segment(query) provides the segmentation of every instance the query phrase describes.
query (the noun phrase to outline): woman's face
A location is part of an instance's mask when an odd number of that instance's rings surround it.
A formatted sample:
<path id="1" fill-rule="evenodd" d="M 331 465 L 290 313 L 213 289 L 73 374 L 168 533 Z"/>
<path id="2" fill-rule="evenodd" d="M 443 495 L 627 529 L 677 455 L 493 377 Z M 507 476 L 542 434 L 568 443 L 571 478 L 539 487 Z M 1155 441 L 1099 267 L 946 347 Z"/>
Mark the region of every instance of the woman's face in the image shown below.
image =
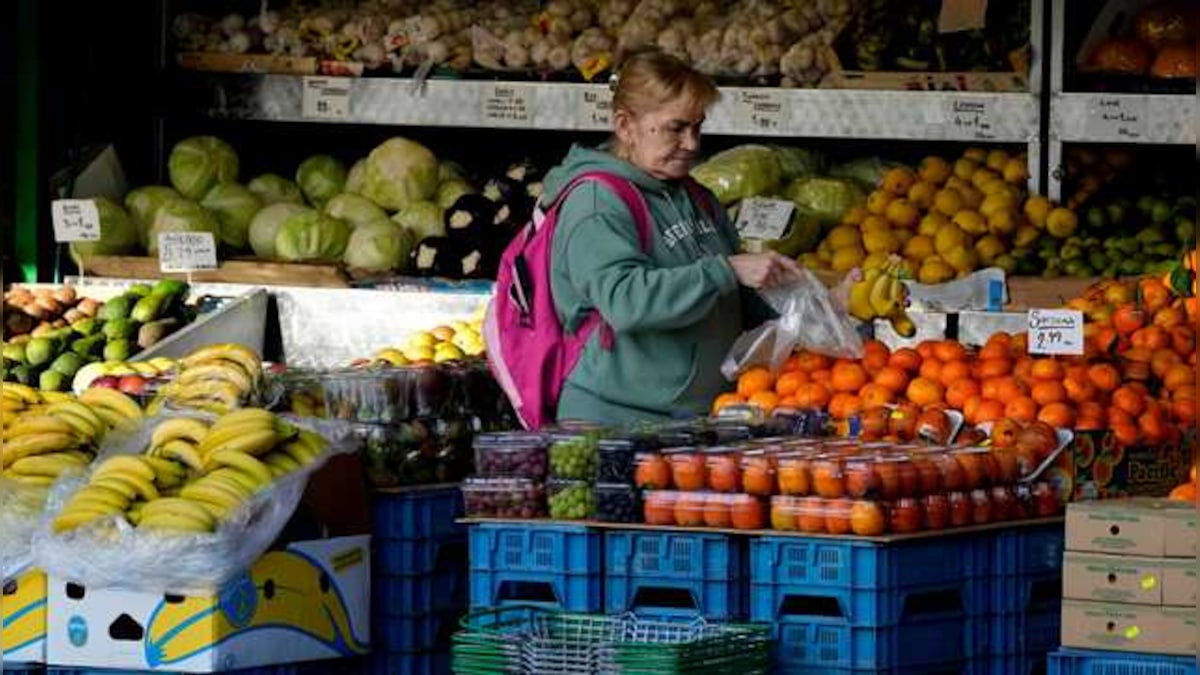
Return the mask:
<path id="1" fill-rule="evenodd" d="M 703 107 L 689 100 L 681 98 L 648 112 L 636 115 L 628 111 L 618 110 L 614 116 L 617 137 L 624 151 L 626 159 L 652 176 L 661 180 L 681 179 L 686 176 L 694 164 L 700 148 L 701 127 L 705 119 L 705 111 Z"/>

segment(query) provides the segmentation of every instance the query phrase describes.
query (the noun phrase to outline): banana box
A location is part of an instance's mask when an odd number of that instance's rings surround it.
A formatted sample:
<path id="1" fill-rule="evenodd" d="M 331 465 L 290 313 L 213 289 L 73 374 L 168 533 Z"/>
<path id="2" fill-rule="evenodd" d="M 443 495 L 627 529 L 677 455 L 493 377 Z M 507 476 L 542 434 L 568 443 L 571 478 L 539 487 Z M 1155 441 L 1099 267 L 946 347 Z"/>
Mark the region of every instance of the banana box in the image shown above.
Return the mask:
<path id="1" fill-rule="evenodd" d="M 12 577 L 4 579 L 2 594 L 0 594 L 0 661 L 9 664 L 46 663 L 47 631 L 47 576 L 38 569 L 27 569 Z"/>
<path id="2" fill-rule="evenodd" d="M 49 627 L 46 661 L 57 666 L 207 673 L 315 660 L 360 656 L 369 652 L 370 537 L 364 535 L 295 543 L 282 550 L 267 552 L 251 569 L 214 597 L 189 597 L 87 588 L 52 577 L 49 581 Z"/>

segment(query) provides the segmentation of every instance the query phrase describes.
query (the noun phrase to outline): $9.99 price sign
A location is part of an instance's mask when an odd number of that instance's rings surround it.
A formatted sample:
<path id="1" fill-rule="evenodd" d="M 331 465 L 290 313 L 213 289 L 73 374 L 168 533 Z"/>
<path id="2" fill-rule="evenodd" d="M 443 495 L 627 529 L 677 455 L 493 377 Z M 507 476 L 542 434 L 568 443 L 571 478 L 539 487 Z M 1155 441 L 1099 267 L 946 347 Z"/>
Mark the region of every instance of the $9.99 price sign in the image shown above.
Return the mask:
<path id="1" fill-rule="evenodd" d="M 214 235 L 209 232 L 164 232 L 159 234 L 158 247 L 160 270 L 164 273 L 184 273 L 201 270 L 209 270 L 218 268 Z"/>
<path id="2" fill-rule="evenodd" d="M 1033 309 L 1028 312 L 1028 352 L 1032 354 L 1055 355 L 1082 355 L 1084 351 L 1084 318 L 1082 312 L 1075 310 L 1065 310 Z"/>

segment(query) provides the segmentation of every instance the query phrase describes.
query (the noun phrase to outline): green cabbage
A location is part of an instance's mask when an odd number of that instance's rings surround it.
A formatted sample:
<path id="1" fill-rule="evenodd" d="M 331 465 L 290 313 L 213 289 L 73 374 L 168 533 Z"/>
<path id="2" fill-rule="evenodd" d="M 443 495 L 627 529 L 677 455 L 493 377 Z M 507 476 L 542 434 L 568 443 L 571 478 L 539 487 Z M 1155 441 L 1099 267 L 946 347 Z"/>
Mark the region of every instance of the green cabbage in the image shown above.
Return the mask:
<path id="1" fill-rule="evenodd" d="M 221 230 L 221 223 L 212 212 L 193 201 L 185 199 L 177 199 L 163 203 L 156 212 L 149 233 L 147 244 L 147 251 L 152 256 L 157 255 L 158 236 L 165 232 L 210 232 L 219 239 Z"/>
<path id="2" fill-rule="evenodd" d="M 310 209 L 285 219 L 279 227 L 275 237 L 275 254 L 279 259 L 292 262 L 305 261 L 340 261 L 345 251 L 350 234 L 350 226 L 343 221 Z"/>
<path id="3" fill-rule="evenodd" d="M 466 181 L 466 171 L 461 165 L 455 162 L 447 160 L 439 161 L 438 168 L 438 180 L 441 182 L 452 180 Z"/>
<path id="4" fill-rule="evenodd" d="M 413 203 L 393 216 L 392 221 L 400 225 L 413 234 L 416 241 L 431 237 L 444 237 L 446 233 L 444 221 L 444 209 L 437 204 L 429 201 L 419 201 Z"/>
<path id="5" fill-rule="evenodd" d="M 771 148 L 758 145 L 743 145 L 719 153 L 693 169 L 692 176 L 703 185 L 713 191 L 721 204 L 726 205 L 748 197 L 772 195 L 779 189 L 781 182 L 781 167 L 779 158 Z"/>
<path id="6" fill-rule="evenodd" d="M 322 209 L 327 201 L 343 191 L 347 178 L 347 171 L 344 165 L 336 158 L 326 155 L 315 155 L 303 161 L 299 166 L 296 173 L 296 182 L 312 205 Z"/>
<path id="7" fill-rule="evenodd" d="M 193 200 L 200 200 L 217 182 L 234 182 L 238 179 L 239 164 L 238 156 L 231 146 L 220 139 L 212 136 L 199 136 L 186 139 L 176 144 L 172 150 L 168 160 L 168 167 L 171 184 L 184 196 Z"/>
<path id="8" fill-rule="evenodd" d="M 324 212 L 331 216 L 345 221 L 353 227 L 381 220 L 387 220 L 387 213 L 373 202 L 366 198 L 356 194 L 348 193 L 342 193 L 329 200 L 325 206 Z"/>
<path id="9" fill-rule="evenodd" d="M 343 258 L 346 265 L 350 267 L 375 272 L 380 272 L 401 269 L 407 260 L 412 243 L 411 235 L 403 228 L 389 221 L 385 220 L 358 226 L 351 234 Z"/>
<path id="10" fill-rule="evenodd" d="M 874 189 L 879 183 L 884 173 L 892 168 L 905 166 L 896 162 L 885 161 L 874 157 L 853 160 L 831 167 L 827 174 L 831 177 L 854 180 L 868 190 Z"/>
<path id="11" fill-rule="evenodd" d="M 156 211 L 163 203 L 175 199 L 181 199 L 182 195 L 172 188 L 158 185 L 151 185 L 131 190 L 124 199 L 125 206 L 138 230 L 139 242 L 144 249 L 147 244 L 148 234 Z"/>
<path id="12" fill-rule="evenodd" d="M 348 172 L 346 182 L 343 191 L 347 193 L 361 194 L 365 180 L 366 159 L 360 159 L 353 164 Z"/>
<path id="13" fill-rule="evenodd" d="M 247 188 L 237 183 L 219 183 L 211 189 L 200 204 L 214 213 L 221 224 L 220 241 L 231 248 L 240 250 L 247 248 L 249 227 L 254 217 L 263 206 L 258 196 Z"/>
<path id="14" fill-rule="evenodd" d="M 444 181 L 439 184 L 434 201 L 444 209 L 450 208 L 458 198 L 465 194 L 470 194 L 476 192 L 464 180 L 458 179 L 450 179 Z"/>
<path id="15" fill-rule="evenodd" d="M 303 205 L 304 197 L 299 187 L 291 181 L 276 174 L 268 173 L 252 179 L 247 186 L 250 191 L 254 193 L 267 205 L 282 202 L 286 202 Z"/>
<path id="16" fill-rule="evenodd" d="M 853 180 L 830 178 L 801 178 L 791 183 L 785 190 L 785 196 L 796 204 L 798 213 L 816 220 L 825 226 L 837 224 L 845 213 L 855 206 L 863 206 L 866 202 L 866 195 L 861 187 Z"/>
<path id="17" fill-rule="evenodd" d="M 438 162 L 433 153 L 423 146 L 407 139 L 397 137 L 388 140 L 373 150 L 367 158 L 364 174 L 364 183 L 361 194 L 386 209 L 394 211 L 402 209 L 413 202 L 433 198 L 438 184 Z"/>
<path id="18" fill-rule="evenodd" d="M 98 197 L 92 200 L 98 211 L 100 223 L 100 240 L 73 242 L 69 245 L 70 255 L 79 267 L 83 267 L 82 258 L 100 255 L 123 255 L 133 252 L 140 243 L 140 235 L 137 225 L 121 206 L 104 197 Z"/>
<path id="19" fill-rule="evenodd" d="M 258 212 L 252 221 L 249 230 L 249 242 L 252 250 L 257 257 L 265 259 L 272 259 L 276 258 L 275 239 L 282 223 L 292 217 L 312 211 L 312 209 L 302 205 L 289 202 L 279 202 L 265 207 Z"/>
<path id="20" fill-rule="evenodd" d="M 781 183 L 786 184 L 797 178 L 816 175 L 821 173 L 824 163 L 822 155 L 818 152 L 802 148 L 779 146 L 771 146 L 781 165 Z"/>

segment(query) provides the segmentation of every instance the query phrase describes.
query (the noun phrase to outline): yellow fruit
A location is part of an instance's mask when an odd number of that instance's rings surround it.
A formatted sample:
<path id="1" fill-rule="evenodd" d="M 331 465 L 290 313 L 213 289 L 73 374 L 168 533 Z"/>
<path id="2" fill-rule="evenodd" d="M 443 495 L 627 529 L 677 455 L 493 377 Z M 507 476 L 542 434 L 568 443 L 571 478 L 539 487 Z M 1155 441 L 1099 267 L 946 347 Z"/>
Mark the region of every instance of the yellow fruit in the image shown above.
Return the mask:
<path id="1" fill-rule="evenodd" d="M 971 184 L 978 188 L 984 184 L 992 181 L 1001 179 L 1000 175 L 995 171 L 985 168 L 980 168 L 971 175 L 970 180 Z"/>
<path id="2" fill-rule="evenodd" d="M 431 333 L 422 331 L 412 334 L 408 340 L 408 346 L 415 348 L 427 347 L 431 348 L 436 344 L 437 340 Z"/>
<path id="3" fill-rule="evenodd" d="M 969 272 L 973 271 L 978 267 L 979 261 L 979 257 L 972 247 L 966 246 L 940 254 L 947 264 L 948 264 L 958 272 Z"/>
<path id="4" fill-rule="evenodd" d="M 858 246 L 839 248 L 834 251 L 831 262 L 831 268 L 838 272 L 847 272 L 856 267 L 860 267 L 866 256 L 865 251 Z"/>
<path id="5" fill-rule="evenodd" d="M 1011 158 L 1008 153 L 1001 149 L 994 149 L 987 154 L 986 161 L 986 166 L 995 171 L 1002 171 Z"/>
<path id="6" fill-rule="evenodd" d="M 900 250 L 901 244 L 893 234 L 889 231 L 877 231 L 869 233 L 865 233 L 863 238 L 864 248 L 869 253 L 894 253 Z"/>
<path id="7" fill-rule="evenodd" d="M 1078 219 L 1074 212 L 1064 207 L 1055 207 L 1048 215 L 1046 222 L 1046 230 L 1053 236 L 1059 239 L 1065 239 L 1069 237 L 1076 231 L 1078 224 Z"/>
<path id="8" fill-rule="evenodd" d="M 964 209 L 955 214 L 952 222 L 968 234 L 975 236 L 986 234 L 988 230 L 987 222 L 983 216 L 975 210 Z"/>
<path id="9" fill-rule="evenodd" d="M 867 200 L 867 210 L 871 213 L 881 215 L 885 213 L 887 206 L 894 198 L 889 192 L 879 189 L 870 193 Z"/>
<path id="10" fill-rule="evenodd" d="M 993 266 L 1001 268 L 1007 274 L 1013 273 L 1017 267 L 1017 260 L 1012 254 L 1004 254 L 997 257 L 993 262 Z"/>
<path id="11" fill-rule="evenodd" d="M 998 179 L 994 179 L 986 182 L 979 186 L 980 191 L 984 193 L 985 196 L 990 196 L 1002 191 L 1006 191 L 1010 187 L 1004 180 Z"/>
<path id="12" fill-rule="evenodd" d="M 997 193 L 993 194 L 988 194 L 981 203 L 978 210 L 984 217 L 989 218 L 996 212 L 1013 208 L 1014 203 L 1006 193 Z"/>
<path id="13" fill-rule="evenodd" d="M 916 226 L 920 219 L 921 214 L 917 207 L 905 198 L 899 198 L 888 204 L 885 215 L 888 221 L 897 226 L 905 228 L 910 228 Z"/>
<path id="14" fill-rule="evenodd" d="M 871 213 L 865 207 L 859 206 L 855 206 L 848 210 L 843 216 L 841 220 L 841 224 L 857 226 Z"/>
<path id="15" fill-rule="evenodd" d="M 878 268 L 884 267 L 888 262 L 890 258 L 890 254 L 886 252 L 872 252 L 863 261 L 861 266 L 863 270 Z"/>
<path id="16" fill-rule="evenodd" d="M 994 212 L 987 219 L 988 231 L 995 235 L 1006 236 L 1013 234 L 1022 223 L 1015 210 L 1006 209 Z"/>
<path id="17" fill-rule="evenodd" d="M 952 188 L 944 188 L 935 195 L 934 204 L 934 209 L 946 216 L 951 217 L 964 207 L 964 201 L 962 195 L 956 190 Z"/>
<path id="18" fill-rule="evenodd" d="M 952 172 L 952 167 L 944 158 L 936 156 L 928 156 L 921 161 L 918 167 L 918 175 L 921 180 L 940 185 L 946 181 L 950 176 Z"/>
<path id="19" fill-rule="evenodd" d="M 860 234 L 858 230 L 850 226 L 843 225 L 834 228 L 827 234 L 826 241 L 833 250 L 849 247 L 855 247 L 860 245 L 861 241 Z"/>
<path id="20" fill-rule="evenodd" d="M 979 190 L 973 186 L 969 186 L 960 191 L 963 199 L 964 208 L 974 210 L 978 210 L 984 198 L 984 194 Z"/>
<path id="21" fill-rule="evenodd" d="M 900 260 L 895 263 L 897 272 L 899 273 L 902 278 L 914 278 L 917 270 L 919 268 L 919 264 L 908 260 Z"/>
<path id="22" fill-rule="evenodd" d="M 1012 158 L 1004 166 L 1002 170 L 1003 179 L 1009 183 L 1016 185 L 1023 185 L 1028 180 L 1029 175 L 1027 162 L 1018 158 Z"/>
<path id="23" fill-rule="evenodd" d="M 827 265 L 831 262 L 834 249 L 828 239 L 825 239 L 819 244 L 816 252 L 817 258 Z"/>
<path id="24" fill-rule="evenodd" d="M 1053 207 L 1049 199 L 1044 196 L 1036 195 L 1028 198 L 1025 202 L 1023 209 L 1024 214 L 1031 224 L 1039 229 L 1044 228 L 1049 214 Z"/>
<path id="25" fill-rule="evenodd" d="M 985 265 L 992 265 L 997 258 L 1005 252 L 1005 246 L 1003 241 L 997 236 L 992 233 L 976 241 L 975 249 L 980 261 Z"/>
<path id="26" fill-rule="evenodd" d="M 871 213 L 863 222 L 860 227 L 863 236 L 873 232 L 887 232 L 892 230 L 892 226 L 885 217 Z"/>
<path id="27" fill-rule="evenodd" d="M 918 226 L 917 231 L 918 235 L 924 235 L 932 238 L 942 226 L 950 222 L 949 218 L 943 214 L 937 211 L 931 211 L 923 217 Z"/>
<path id="28" fill-rule="evenodd" d="M 403 356 L 410 361 L 429 361 L 434 359 L 434 349 L 431 347 L 408 347 L 402 351 Z"/>
<path id="29" fill-rule="evenodd" d="M 962 179 L 957 176 L 952 176 L 945 182 L 944 188 L 952 188 L 960 193 L 969 187 L 973 187 L 969 180 Z"/>
<path id="30" fill-rule="evenodd" d="M 883 176 L 880 183 L 881 189 L 888 192 L 894 196 L 899 197 L 905 196 L 916 180 L 916 176 L 909 169 L 902 167 L 895 167 L 887 171 Z"/>
<path id="31" fill-rule="evenodd" d="M 917 278 L 920 283 L 927 284 L 939 284 L 953 279 L 956 273 L 952 267 L 939 257 L 934 256 L 924 260 L 917 273 Z"/>
<path id="32" fill-rule="evenodd" d="M 940 255 L 945 256 L 948 252 L 965 248 L 969 245 L 969 239 L 966 233 L 957 226 L 951 223 L 939 229 L 934 239 L 935 251 Z"/>
<path id="33" fill-rule="evenodd" d="M 810 270 L 818 270 L 823 268 L 822 261 L 816 253 L 809 252 L 801 254 L 797 260 L 800 265 Z"/>
<path id="34" fill-rule="evenodd" d="M 1024 224 L 1017 227 L 1013 240 L 1013 245 L 1017 248 L 1025 248 L 1030 246 L 1040 238 L 1040 231 L 1031 225 Z"/>
<path id="35" fill-rule="evenodd" d="M 977 163 L 984 163 L 987 158 L 987 150 L 980 148 L 974 147 L 964 150 L 963 157 Z"/>
<path id="36" fill-rule="evenodd" d="M 916 232 L 912 229 L 902 228 L 898 228 L 891 230 L 892 235 L 896 237 L 902 247 L 911 239 L 916 236 Z"/>
<path id="37" fill-rule="evenodd" d="M 953 170 L 954 175 L 963 180 L 970 180 L 971 177 L 979 167 L 978 163 L 968 158 L 964 157 L 955 162 Z"/>
<path id="38" fill-rule="evenodd" d="M 920 180 L 913 185 L 907 194 L 907 198 L 909 202 L 920 209 L 927 209 L 932 206 L 933 200 L 938 188 L 937 184 L 924 180 Z"/>
<path id="39" fill-rule="evenodd" d="M 908 241 L 903 248 L 903 256 L 908 259 L 921 261 L 936 254 L 934 238 L 930 236 L 922 235 L 917 235 Z"/>

